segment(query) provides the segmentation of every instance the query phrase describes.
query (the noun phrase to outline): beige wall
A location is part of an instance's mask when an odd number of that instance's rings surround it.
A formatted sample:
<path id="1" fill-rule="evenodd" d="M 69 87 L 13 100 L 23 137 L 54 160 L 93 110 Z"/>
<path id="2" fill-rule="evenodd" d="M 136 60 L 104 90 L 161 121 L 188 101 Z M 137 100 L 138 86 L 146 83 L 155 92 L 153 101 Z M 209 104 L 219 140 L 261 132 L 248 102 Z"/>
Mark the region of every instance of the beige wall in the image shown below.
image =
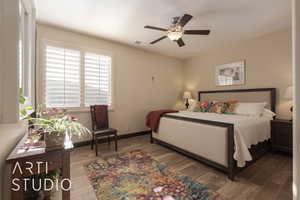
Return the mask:
<path id="1" fill-rule="evenodd" d="M 300 92 L 299 94 L 300 86 L 300 78 L 299 80 L 300 74 L 300 32 L 300 2 L 297 0 L 293 0 L 293 74 L 294 96 L 295 101 L 294 106 L 294 110 L 293 133 L 293 200 L 300 200 L 300 174 L 299 170 L 300 164 L 300 130 Z"/>
<path id="2" fill-rule="evenodd" d="M 198 56 L 185 61 L 184 67 L 185 89 L 194 91 L 194 96 L 196 99 L 196 91 L 201 90 L 214 90 L 218 89 L 222 90 L 226 89 L 247 88 L 251 88 L 274 87 L 278 88 L 278 93 L 277 98 L 278 102 L 277 111 L 280 118 L 290 118 L 289 106 L 290 102 L 287 102 L 282 98 L 286 88 L 292 84 L 292 39 L 290 30 L 283 30 L 278 32 L 258 38 L 220 48 L 216 48 Z M 215 81 L 215 67 L 216 65 L 228 63 L 241 60 L 246 60 L 246 81 L 244 86 L 216 86 Z"/>
<path id="3" fill-rule="evenodd" d="M 2 110 L 3 92 L 3 83 L 4 85 L 2 74 L 3 76 L 4 71 L 4 67 L 2 66 L 1 65 L 3 65 L 3 49 L 3 45 L 0 45 L 0 122 L 2 121 L 3 114 L 2 112 L 3 108 Z M 4 9 L 4 1 L 2 0 L 0 0 L 0 44 L 4 43 L 3 42 L 4 34 L 3 30 L 4 28 L 4 17 L 3 13 Z M 0 191 L 1 193 L 1 189 Z"/>
<path id="4" fill-rule="evenodd" d="M 40 59 L 42 50 L 39 48 L 42 40 L 44 39 L 56 41 L 62 41 L 66 43 L 86 47 L 108 51 L 113 53 L 114 57 L 114 111 L 110 112 L 110 120 L 111 126 L 119 130 L 120 134 L 130 133 L 147 130 L 145 126 L 145 117 L 148 111 L 152 109 L 171 108 L 175 105 L 179 95 L 183 87 L 182 61 L 172 58 L 162 56 L 127 46 L 93 37 L 88 36 L 49 26 L 45 25 L 38 25 L 37 30 L 38 59 L 37 64 L 38 71 L 42 66 Z M 89 112 L 72 113 L 73 116 L 78 117 L 81 122 L 88 127 L 90 127 L 90 116 Z M 152 83 L 152 76 L 156 79 Z M 38 84 L 41 82 L 37 79 Z M 41 94 L 39 87 L 39 95 Z"/>
<path id="5" fill-rule="evenodd" d="M 2 7 L 0 11 L 2 16 L 1 35 L 0 48 L 3 48 L 2 52 L 0 52 L 2 57 L 0 64 L 1 71 L 0 76 L 0 103 L 1 101 L 0 110 L 0 123 L 17 123 L 19 118 L 18 111 L 18 73 L 18 52 L 19 30 L 19 16 L 18 5 L 19 1 L 15 0 L 7 1 L 9 0 L 2 0 Z"/>

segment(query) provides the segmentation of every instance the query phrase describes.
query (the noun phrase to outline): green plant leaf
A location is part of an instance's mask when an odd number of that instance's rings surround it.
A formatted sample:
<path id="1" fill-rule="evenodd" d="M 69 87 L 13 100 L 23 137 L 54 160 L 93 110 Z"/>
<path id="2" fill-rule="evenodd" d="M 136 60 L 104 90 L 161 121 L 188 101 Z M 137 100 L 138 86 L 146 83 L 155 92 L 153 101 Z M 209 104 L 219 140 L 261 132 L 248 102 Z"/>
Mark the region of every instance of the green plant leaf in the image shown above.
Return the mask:
<path id="1" fill-rule="evenodd" d="M 19 88 L 19 102 L 20 104 L 24 104 L 26 100 L 26 99 L 23 94 L 23 89 L 21 88 Z"/>
<path id="2" fill-rule="evenodd" d="M 21 109 L 23 110 L 20 110 L 20 112 L 23 117 L 27 115 L 27 111 L 25 109 Z"/>
<path id="3" fill-rule="evenodd" d="M 24 96 L 20 96 L 19 98 L 19 102 L 20 104 L 24 104 L 26 100 Z"/>
<path id="4" fill-rule="evenodd" d="M 33 107 L 31 106 L 26 106 L 25 109 L 28 110 L 33 110 Z"/>

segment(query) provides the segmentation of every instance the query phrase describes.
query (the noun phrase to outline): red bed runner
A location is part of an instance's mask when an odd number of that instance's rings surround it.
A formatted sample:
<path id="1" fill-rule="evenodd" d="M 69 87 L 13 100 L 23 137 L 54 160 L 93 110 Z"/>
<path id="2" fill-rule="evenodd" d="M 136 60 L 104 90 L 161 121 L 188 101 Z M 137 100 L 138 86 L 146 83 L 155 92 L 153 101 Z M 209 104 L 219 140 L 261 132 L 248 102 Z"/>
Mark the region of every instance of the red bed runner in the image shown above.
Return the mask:
<path id="1" fill-rule="evenodd" d="M 159 125 L 160 119 L 164 114 L 171 113 L 175 113 L 179 111 L 175 110 L 167 109 L 163 109 L 161 110 L 157 110 L 149 112 L 146 117 L 146 126 L 150 128 L 152 131 L 157 132 Z"/>

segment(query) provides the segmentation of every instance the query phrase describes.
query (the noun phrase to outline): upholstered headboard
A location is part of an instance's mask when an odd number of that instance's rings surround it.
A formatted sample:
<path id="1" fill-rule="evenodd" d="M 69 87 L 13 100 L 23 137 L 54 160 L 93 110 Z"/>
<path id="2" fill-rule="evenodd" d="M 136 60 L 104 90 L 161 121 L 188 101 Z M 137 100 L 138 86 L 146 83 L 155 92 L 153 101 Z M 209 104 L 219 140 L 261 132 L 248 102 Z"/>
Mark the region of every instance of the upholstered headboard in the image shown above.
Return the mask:
<path id="1" fill-rule="evenodd" d="M 198 91 L 198 100 L 201 101 L 214 101 L 212 100 L 221 101 L 225 101 L 236 100 L 240 102 L 266 102 L 267 106 L 266 107 L 270 109 L 274 112 L 276 111 L 276 88 L 257 88 L 253 89 L 247 89 L 225 90 L 203 91 Z"/>

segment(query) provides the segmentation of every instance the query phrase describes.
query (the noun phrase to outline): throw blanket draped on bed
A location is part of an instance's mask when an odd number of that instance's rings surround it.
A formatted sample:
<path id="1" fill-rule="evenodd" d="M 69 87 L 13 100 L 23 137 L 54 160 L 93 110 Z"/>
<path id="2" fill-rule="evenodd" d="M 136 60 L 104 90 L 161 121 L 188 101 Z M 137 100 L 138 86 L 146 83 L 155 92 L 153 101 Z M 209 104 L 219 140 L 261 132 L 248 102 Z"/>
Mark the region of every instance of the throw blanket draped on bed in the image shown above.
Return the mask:
<path id="1" fill-rule="evenodd" d="M 146 119 L 146 126 L 150 128 L 152 131 L 157 132 L 159 125 L 160 119 L 164 114 L 171 113 L 175 113 L 179 111 L 175 110 L 167 109 L 164 109 L 160 110 L 151 111 L 147 114 Z"/>

